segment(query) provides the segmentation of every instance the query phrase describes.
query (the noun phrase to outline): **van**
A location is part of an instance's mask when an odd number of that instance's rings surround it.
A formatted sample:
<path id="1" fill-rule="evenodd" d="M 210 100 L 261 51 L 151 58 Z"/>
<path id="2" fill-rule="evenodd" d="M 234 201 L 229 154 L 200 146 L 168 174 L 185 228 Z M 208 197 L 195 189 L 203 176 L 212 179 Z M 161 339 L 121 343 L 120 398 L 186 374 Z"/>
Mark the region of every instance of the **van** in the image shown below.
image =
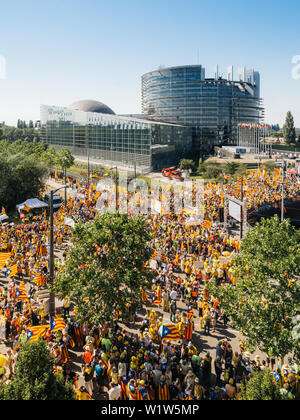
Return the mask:
<path id="1" fill-rule="evenodd" d="M 62 204 L 62 200 L 60 196 L 58 195 L 54 195 L 53 198 L 53 209 L 56 210 L 60 209 Z M 50 207 L 50 204 L 51 194 L 46 194 L 45 197 L 45 199 L 48 203 Z"/>

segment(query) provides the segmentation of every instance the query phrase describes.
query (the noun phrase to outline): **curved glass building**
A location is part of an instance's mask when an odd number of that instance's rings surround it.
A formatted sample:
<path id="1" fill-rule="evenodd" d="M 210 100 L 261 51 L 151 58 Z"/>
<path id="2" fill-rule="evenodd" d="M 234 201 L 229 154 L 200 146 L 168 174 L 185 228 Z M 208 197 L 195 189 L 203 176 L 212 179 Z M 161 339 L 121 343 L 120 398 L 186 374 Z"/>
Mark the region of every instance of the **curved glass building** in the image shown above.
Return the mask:
<path id="1" fill-rule="evenodd" d="M 233 67 L 229 68 L 227 79 L 219 77 L 217 69 L 215 78 L 209 79 L 205 78 L 205 69 L 200 65 L 190 65 L 177 67 L 163 68 L 142 75 L 142 112 L 146 118 L 176 124 L 180 124 L 193 127 L 193 141 L 194 151 L 199 153 L 211 150 L 212 146 L 224 143 L 237 143 L 237 127 L 239 123 L 259 123 L 263 117 L 262 101 L 260 97 L 260 80 L 259 73 L 253 70 L 239 69 L 238 81 L 233 81 Z"/>

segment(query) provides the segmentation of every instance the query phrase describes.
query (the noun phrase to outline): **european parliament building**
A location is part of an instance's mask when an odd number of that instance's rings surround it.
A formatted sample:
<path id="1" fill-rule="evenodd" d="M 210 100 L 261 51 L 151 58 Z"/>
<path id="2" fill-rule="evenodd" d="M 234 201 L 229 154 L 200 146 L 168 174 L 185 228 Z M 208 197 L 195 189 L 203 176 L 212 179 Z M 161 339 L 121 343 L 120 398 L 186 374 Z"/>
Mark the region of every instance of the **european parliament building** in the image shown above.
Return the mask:
<path id="1" fill-rule="evenodd" d="M 260 74 L 256 71 L 243 68 L 238 69 L 238 79 L 234 80 L 233 66 L 229 67 L 225 77 L 220 75 L 217 65 L 213 78 L 206 78 L 204 68 L 200 65 L 193 65 L 158 69 L 142 76 L 142 109 L 147 118 L 192 127 L 193 133 L 193 149 L 195 153 L 209 152 L 213 146 L 223 144 L 237 144 L 238 124 L 243 122 L 259 124 L 264 117 L 264 111 L 260 94 Z"/>
<path id="2" fill-rule="evenodd" d="M 41 106 L 41 126 L 42 140 L 54 148 L 68 147 L 75 157 L 89 159 L 106 165 L 129 169 L 136 167 L 139 171 L 144 173 L 163 168 L 179 161 L 190 153 L 192 146 L 192 137 L 191 128 L 176 124 L 171 124 L 143 119 L 115 115 L 113 111 L 102 103 L 88 100 L 75 103 L 66 108 L 53 106 Z"/>
<path id="3" fill-rule="evenodd" d="M 142 76 L 142 115 L 116 115 L 112 109 L 100 102 L 89 100 L 78 101 L 67 107 L 41 105 L 41 129 L 42 141 L 57 149 L 67 146 L 76 158 L 84 160 L 90 159 L 106 166 L 130 169 L 136 167 L 138 171 L 145 173 L 178 164 L 181 158 L 198 157 L 211 151 L 215 145 L 226 144 L 235 144 L 237 140 L 237 128 L 239 123 L 259 123 L 263 117 L 263 109 L 261 103 L 259 73 L 253 70 L 239 69 L 238 81 L 233 81 L 233 68 L 229 68 L 227 78 L 220 77 L 217 68 L 214 79 L 205 79 L 205 70 L 201 65 L 158 69 Z"/>

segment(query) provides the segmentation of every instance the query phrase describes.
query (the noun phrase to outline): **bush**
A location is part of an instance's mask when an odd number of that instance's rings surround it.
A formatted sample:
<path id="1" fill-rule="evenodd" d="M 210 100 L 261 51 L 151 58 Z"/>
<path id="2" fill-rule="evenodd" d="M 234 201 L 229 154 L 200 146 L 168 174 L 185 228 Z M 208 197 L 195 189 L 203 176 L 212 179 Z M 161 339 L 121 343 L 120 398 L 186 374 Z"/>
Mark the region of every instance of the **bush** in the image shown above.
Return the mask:
<path id="1" fill-rule="evenodd" d="M 251 379 L 246 384 L 241 386 L 241 390 L 239 400 L 265 400 L 282 400 L 282 399 L 279 387 L 274 381 L 273 375 L 269 369 L 265 369 L 264 371 L 253 372 Z"/>

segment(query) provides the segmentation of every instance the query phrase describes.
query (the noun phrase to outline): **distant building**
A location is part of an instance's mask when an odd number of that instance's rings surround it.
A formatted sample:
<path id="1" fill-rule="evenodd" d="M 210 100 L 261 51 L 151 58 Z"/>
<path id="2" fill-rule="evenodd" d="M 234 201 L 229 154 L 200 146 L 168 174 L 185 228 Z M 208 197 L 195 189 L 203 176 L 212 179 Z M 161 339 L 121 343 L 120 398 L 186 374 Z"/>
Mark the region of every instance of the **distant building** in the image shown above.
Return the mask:
<path id="1" fill-rule="evenodd" d="M 193 149 L 195 154 L 200 154 L 211 151 L 213 146 L 224 143 L 237 143 L 237 125 L 243 122 L 259 124 L 264 115 L 260 93 L 260 78 L 258 72 L 242 68 L 238 69 L 238 80 L 234 82 L 233 67 L 227 69 L 227 79 L 220 77 L 219 66 L 215 67 L 213 79 L 205 78 L 205 69 L 200 65 L 193 65 L 159 69 L 142 75 L 142 111 L 146 118 L 189 126 L 193 127 Z"/>
<path id="2" fill-rule="evenodd" d="M 90 158 L 104 165 L 131 168 L 135 167 L 142 172 L 157 170 L 170 166 L 177 165 L 182 158 L 198 157 L 210 153 L 215 146 L 223 144 L 237 144 L 238 130 L 238 123 L 250 123 L 259 124 L 263 118 L 264 112 L 260 95 L 260 76 L 258 72 L 242 68 L 238 69 L 238 77 L 235 82 L 233 65 L 228 68 L 226 78 L 220 75 L 219 66 L 215 67 L 214 78 L 207 78 L 205 68 L 200 65 L 166 67 L 142 75 L 142 114 L 116 115 L 113 110 L 101 102 L 89 100 L 75 102 L 67 107 L 50 106 L 42 105 L 40 126 L 42 141 L 57 148 L 68 146 L 76 157 L 83 159 Z"/>
<path id="3" fill-rule="evenodd" d="M 179 163 L 180 159 L 185 157 L 191 153 L 192 143 L 191 127 L 185 127 L 179 124 L 173 124 L 117 115 L 108 107 L 99 101 L 77 101 L 68 107 L 47 106 L 41 105 L 41 133 L 42 141 L 55 148 L 68 147 L 73 154 L 79 159 L 84 160 L 88 158 L 105 166 L 116 167 L 132 170 L 134 168 L 143 173 L 161 169 Z"/>

